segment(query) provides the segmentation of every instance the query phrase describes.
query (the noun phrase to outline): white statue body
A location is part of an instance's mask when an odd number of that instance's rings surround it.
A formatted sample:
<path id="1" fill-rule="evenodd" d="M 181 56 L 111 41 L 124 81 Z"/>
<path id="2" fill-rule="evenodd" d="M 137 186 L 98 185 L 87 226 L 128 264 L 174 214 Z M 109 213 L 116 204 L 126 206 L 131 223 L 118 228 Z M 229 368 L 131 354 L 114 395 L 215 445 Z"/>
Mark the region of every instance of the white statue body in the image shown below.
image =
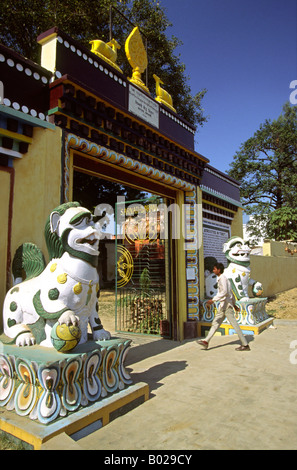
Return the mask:
<path id="1" fill-rule="evenodd" d="M 247 243 L 240 237 L 236 237 L 232 237 L 224 244 L 223 251 L 225 253 L 229 263 L 227 268 L 224 271 L 224 273 L 231 283 L 234 294 L 237 300 L 247 301 L 249 298 L 248 288 L 251 284 L 253 295 L 257 297 L 263 293 L 263 287 L 261 283 L 250 278 L 250 254 L 251 250 Z"/>
<path id="2" fill-rule="evenodd" d="M 94 340 L 106 340 L 110 338 L 110 333 L 104 330 L 99 319 L 97 311 L 97 304 L 99 289 L 99 279 L 96 267 L 98 262 L 100 234 L 92 220 L 92 214 L 77 203 L 67 203 L 60 206 L 50 214 L 47 225 L 48 227 L 47 242 L 53 254 L 53 246 L 57 244 L 60 256 L 53 257 L 43 271 L 37 276 L 16 285 L 8 291 L 4 303 L 3 311 L 4 329 L 5 335 L 14 339 L 18 346 L 29 346 L 37 342 L 31 327 L 43 318 L 45 338 L 40 344 L 41 346 L 52 347 L 51 336 L 52 327 L 57 321 L 61 324 L 72 325 L 78 325 L 81 331 L 80 345 L 88 340 L 88 324 Z"/>

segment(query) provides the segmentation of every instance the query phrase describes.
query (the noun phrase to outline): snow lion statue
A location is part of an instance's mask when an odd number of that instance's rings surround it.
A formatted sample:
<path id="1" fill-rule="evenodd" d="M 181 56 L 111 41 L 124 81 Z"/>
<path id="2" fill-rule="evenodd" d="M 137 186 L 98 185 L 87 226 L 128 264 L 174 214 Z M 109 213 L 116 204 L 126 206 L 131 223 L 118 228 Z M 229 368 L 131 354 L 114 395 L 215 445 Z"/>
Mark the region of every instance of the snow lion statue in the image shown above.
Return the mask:
<path id="1" fill-rule="evenodd" d="M 231 281 L 232 290 L 237 300 L 246 301 L 249 299 L 248 286 L 252 285 L 252 292 L 255 297 L 259 297 L 263 292 L 262 284 L 250 278 L 250 254 L 251 250 L 247 243 L 241 237 L 233 236 L 223 245 L 223 251 L 228 261 L 228 265 L 224 272 L 225 276 Z"/>
<path id="2" fill-rule="evenodd" d="M 15 279 L 15 285 L 6 294 L 3 310 L 4 332 L 17 346 L 29 346 L 35 344 L 48 347 L 56 347 L 53 341 L 53 337 L 57 339 L 58 328 L 63 325 L 67 330 L 63 338 L 63 330 L 61 340 L 73 346 L 87 342 L 88 338 L 88 325 L 90 325 L 93 340 L 110 340 L 110 333 L 104 330 L 97 313 L 97 302 L 99 294 L 99 279 L 96 267 L 98 263 L 99 232 L 96 228 L 90 211 L 82 207 L 76 202 L 70 202 L 61 205 L 52 211 L 46 222 L 45 235 L 50 261 L 46 267 L 41 251 L 35 245 L 27 242 L 17 249 L 12 268 Z M 21 276 L 22 271 L 26 274 L 24 282 Z"/>

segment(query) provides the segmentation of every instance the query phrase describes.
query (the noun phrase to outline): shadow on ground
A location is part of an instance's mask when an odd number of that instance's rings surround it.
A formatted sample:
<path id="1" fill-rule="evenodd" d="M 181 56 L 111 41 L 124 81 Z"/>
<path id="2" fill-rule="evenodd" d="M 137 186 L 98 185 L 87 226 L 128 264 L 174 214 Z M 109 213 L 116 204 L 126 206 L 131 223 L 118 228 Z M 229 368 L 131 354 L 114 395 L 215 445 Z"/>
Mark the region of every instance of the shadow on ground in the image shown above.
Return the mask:
<path id="1" fill-rule="evenodd" d="M 128 369 L 127 370 L 131 376 L 134 383 L 144 382 L 149 385 L 150 394 L 154 389 L 155 390 L 162 386 L 162 380 L 170 375 L 175 374 L 186 369 L 187 365 L 187 361 L 170 361 L 160 364 L 156 365 L 145 371 L 139 373 L 135 373 Z M 153 394 L 150 398 L 154 396 Z"/>
<path id="2" fill-rule="evenodd" d="M 119 337 L 132 340 L 131 348 L 126 359 L 125 364 L 127 366 L 131 365 L 146 359 L 163 353 L 179 347 L 182 343 L 177 341 L 169 340 L 164 339 L 159 337 L 155 338 L 150 338 L 138 335 L 133 337 L 132 335 L 125 335 L 119 334 Z"/>

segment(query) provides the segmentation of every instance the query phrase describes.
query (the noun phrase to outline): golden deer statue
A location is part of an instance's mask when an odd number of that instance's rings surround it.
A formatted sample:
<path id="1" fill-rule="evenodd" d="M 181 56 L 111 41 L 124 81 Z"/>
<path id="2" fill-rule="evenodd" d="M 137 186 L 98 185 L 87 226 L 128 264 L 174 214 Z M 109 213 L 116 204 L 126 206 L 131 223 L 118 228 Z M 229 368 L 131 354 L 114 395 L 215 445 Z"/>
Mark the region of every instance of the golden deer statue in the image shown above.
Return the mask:
<path id="1" fill-rule="evenodd" d="M 156 101 L 157 101 L 164 105 L 168 107 L 173 111 L 176 112 L 175 108 L 173 107 L 173 103 L 171 95 L 165 90 L 161 87 L 161 84 L 164 84 L 160 78 L 154 74 L 153 77 L 155 79 L 156 83 Z"/>

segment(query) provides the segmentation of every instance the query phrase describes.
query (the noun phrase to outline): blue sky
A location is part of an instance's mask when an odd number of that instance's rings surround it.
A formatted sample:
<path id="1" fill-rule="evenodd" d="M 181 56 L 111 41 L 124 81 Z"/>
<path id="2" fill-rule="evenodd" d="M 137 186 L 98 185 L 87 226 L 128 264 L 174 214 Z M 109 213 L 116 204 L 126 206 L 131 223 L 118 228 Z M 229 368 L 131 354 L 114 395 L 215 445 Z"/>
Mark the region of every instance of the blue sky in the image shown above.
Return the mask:
<path id="1" fill-rule="evenodd" d="M 208 91 L 202 103 L 206 114 L 210 116 L 208 122 L 195 135 L 195 150 L 209 159 L 211 165 L 224 172 L 228 170 L 234 155 L 242 143 L 252 136 L 262 123 L 267 119 L 276 119 L 281 113 L 283 104 L 289 100 L 292 91 L 289 87 L 292 80 L 297 80 L 297 0 L 160 0 L 160 5 L 165 7 L 166 16 L 174 25 L 168 29 L 168 35 L 176 35 L 184 44 L 176 50 L 186 67 L 186 72 L 193 95 L 205 87 Z"/>

